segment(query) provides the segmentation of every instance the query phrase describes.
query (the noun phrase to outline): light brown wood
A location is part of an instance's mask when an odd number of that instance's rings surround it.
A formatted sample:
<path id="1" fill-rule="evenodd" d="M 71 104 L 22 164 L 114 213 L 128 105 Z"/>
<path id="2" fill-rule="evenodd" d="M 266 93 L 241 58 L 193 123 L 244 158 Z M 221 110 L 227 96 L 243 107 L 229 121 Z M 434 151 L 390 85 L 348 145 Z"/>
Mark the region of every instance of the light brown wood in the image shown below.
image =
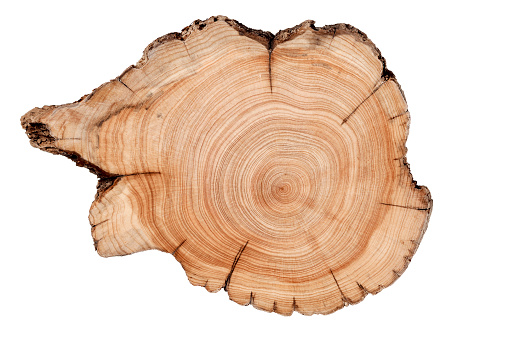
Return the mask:
<path id="1" fill-rule="evenodd" d="M 358 303 L 369 293 L 375 294 L 392 283 L 402 274 L 416 250 L 426 229 L 433 204 L 428 189 L 413 182 L 405 156 L 409 121 L 407 105 L 399 85 L 375 46 L 363 33 L 348 25 L 341 24 L 316 28 L 311 20 L 277 34 L 253 30 L 225 17 L 213 17 L 205 21 L 196 21 L 181 32 L 163 36 L 147 47 L 141 60 L 117 78 L 104 84 L 75 103 L 34 109 L 23 116 L 22 123 L 33 146 L 49 152 L 67 156 L 99 176 L 98 192 L 89 216 L 97 251 L 103 257 L 123 255 L 151 249 L 172 253 L 185 269 L 190 282 L 214 292 L 224 288 L 234 302 L 287 315 L 297 311 L 303 314 L 330 313 L 347 305 Z"/>

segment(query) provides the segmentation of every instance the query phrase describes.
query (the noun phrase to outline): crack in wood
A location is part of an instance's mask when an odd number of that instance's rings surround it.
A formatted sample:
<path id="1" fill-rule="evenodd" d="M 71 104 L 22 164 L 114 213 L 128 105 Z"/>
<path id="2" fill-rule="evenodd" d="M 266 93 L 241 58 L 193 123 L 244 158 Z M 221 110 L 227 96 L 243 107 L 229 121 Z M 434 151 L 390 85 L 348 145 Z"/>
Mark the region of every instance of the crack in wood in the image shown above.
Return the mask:
<path id="1" fill-rule="evenodd" d="M 406 111 L 390 118 L 387 120 L 391 121 L 397 118 L 405 115 L 409 113 L 408 108 Z"/>
<path id="2" fill-rule="evenodd" d="M 138 112 L 143 108 L 148 111 L 152 104 L 161 97 L 165 93 L 159 92 L 154 95 L 149 95 L 145 98 L 140 101 L 136 104 L 125 104 L 111 111 L 107 114 L 100 120 L 95 123 L 97 127 L 101 128 L 104 123 L 114 117 L 125 111 L 130 110 L 134 110 Z M 119 78 L 116 79 L 125 85 Z M 136 96 L 139 96 L 134 92 L 132 93 Z"/>
<path id="3" fill-rule="evenodd" d="M 118 78 L 116 78 L 117 81 L 124 86 L 133 93 L 135 92 L 121 80 L 119 76 Z"/>
<path id="4" fill-rule="evenodd" d="M 144 172 L 125 174 L 113 175 L 101 180 L 115 180 L 120 178 L 133 176 L 140 175 L 146 175 L 157 174 L 161 174 L 161 172 L 156 171 L 152 172 L 148 171 L 149 172 Z"/>
<path id="5" fill-rule="evenodd" d="M 126 110 L 135 109 L 139 110 L 144 103 L 144 102 L 133 105 L 124 105 L 117 109 L 113 111 L 112 111 L 99 121 L 95 125 L 99 128 L 101 128 L 104 123 L 122 112 Z"/>
<path id="6" fill-rule="evenodd" d="M 272 79 L 272 56 L 273 48 L 274 36 L 272 36 L 268 42 L 268 66 L 269 78 L 270 90 L 272 94 L 273 92 Z"/>
<path id="7" fill-rule="evenodd" d="M 341 296 L 341 298 L 344 304 L 343 306 L 347 306 L 348 304 L 352 304 L 351 300 L 345 296 L 341 289 L 337 280 L 332 270 L 330 269 L 329 269 L 332 276 L 337 286 Z"/>
<path id="8" fill-rule="evenodd" d="M 188 239 L 184 239 L 175 249 L 175 250 L 171 253 L 174 257 L 176 253 L 180 248 L 187 240 Z"/>
<path id="9" fill-rule="evenodd" d="M 269 50 L 269 67 L 268 65 L 269 79 L 270 89 L 271 93 L 273 93 L 272 80 L 272 69 L 271 64 L 272 54 L 272 50 Z"/>
<path id="10" fill-rule="evenodd" d="M 369 294 L 369 292 L 363 285 L 356 281 L 356 283 L 363 293 L 364 294 L 363 298 L 364 297 Z"/>
<path id="11" fill-rule="evenodd" d="M 373 89 L 369 95 L 360 103 L 355 108 L 346 118 L 344 118 L 341 124 L 342 125 L 346 123 L 350 118 L 353 114 L 355 114 L 358 109 L 374 94 L 379 90 L 381 86 L 387 82 L 387 81 L 388 80 L 384 81 Z"/>
<path id="12" fill-rule="evenodd" d="M 226 279 L 225 280 L 223 287 L 225 291 L 228 291 L 228 287 L 230 283 L 232 275 L 237 264 L 243 252 L 248 244 L 249 240 L 240 248 L 240 249 L 236 256 L 235 257 L 230 271 Z"/>
<path id="13" fill-rule="evenodd" d="M 411 209 L 423 211 L 427 211 L 430 209 L 428 208 L 421 208 L 409 206 L 398 205 L 394 204 L 384 203 L 379 203 L 383 205 L 397 207 Z"/>
<path id="14" fill-rule="evenodd" d="M 115 176 L 118 178 L 126 177 L 130 176 L 141 175 L 160 174 L 162 173 L 158 171 L 152 171 L 154 172 L 147 171 L 149 172 L 144 172 L 134 173 L 121 175 Z"/>
<path id="15" fill-rule="evenodd" d="M 100 225 L 110 220 L 111 219 L 108 219 L 104 220 L 96 224 L 91 225 L 92 228 L 94 228 L 99 225 Z"/>

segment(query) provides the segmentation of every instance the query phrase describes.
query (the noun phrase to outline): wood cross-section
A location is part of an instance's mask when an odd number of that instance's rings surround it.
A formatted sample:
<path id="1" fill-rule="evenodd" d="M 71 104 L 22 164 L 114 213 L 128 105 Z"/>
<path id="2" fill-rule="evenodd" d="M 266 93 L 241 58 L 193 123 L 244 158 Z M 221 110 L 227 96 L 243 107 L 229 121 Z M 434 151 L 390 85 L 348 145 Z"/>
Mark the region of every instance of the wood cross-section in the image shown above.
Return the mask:
<path id="1" fill-rule="evenodd" d="M 22 123 L 33 146 L 49 152 L 66 156 L 99 175 L 98 193 L 89 213 L 95 246 L 101 256 L 109 257 L 155 249 L 173 254 L 185 270 L 190 282 L 214 292 L 225 288 L 233 302 L 287 315 L 295 311 L 305 314 L 330 313 L 347 305 L 358 303 L 369 293 L 374 294 L 393 283 L 406 268 L 426 229 L 432 206 L 429 190 L 413 181 L 405 156 L 409 121 L 408 107 L 400 87 L 377 48 L 363 33 L 349 25 L 341 24 L 316 28 L 311 20 L 276 34 L 250 29 L 225 17 L 213 17 L 204 21 L 196 21 L 181 32 L 162 36 L 147 47 L 141 60 L 117 78 L 104 84 L 75 103 L 37 108 L 23 116 Z"/>

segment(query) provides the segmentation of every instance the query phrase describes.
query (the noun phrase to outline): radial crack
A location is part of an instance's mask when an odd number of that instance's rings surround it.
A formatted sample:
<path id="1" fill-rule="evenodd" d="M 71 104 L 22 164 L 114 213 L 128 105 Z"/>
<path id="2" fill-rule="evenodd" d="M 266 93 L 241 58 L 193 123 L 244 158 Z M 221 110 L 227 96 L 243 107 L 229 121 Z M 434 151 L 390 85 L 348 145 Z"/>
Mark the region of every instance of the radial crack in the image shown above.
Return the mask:
<path id="1" fill-rule="evenodd" d="M 105 116 L 100 119 L 102 120 L 97 121 L 95 125 L 99 128 L 101 128 L 103 124 L 112 118 L 124 111 L 132 109 L 138 109 L 145 103 L 140 103 L 142 104 L 130 105 L 123 105 L 117 109 L 114 110 L 110 112 Z"/>
<path id="2" fill-rule="evenodd" d="M 402 116 L 406 115 L 409 112 L 408 109 L 406 110 L 402 113 L 396 115 L 388 119 L 390 121 Z"/>
<path id="3" fill-rule="evenodd" d="M 347 304 L 352 304 L 351 300 L 346 297 L 342 291 L 336 278 L 332 270 L 330 269 L 329 269 L 332 276 L 336 284 L 341 295 L 341 298 L 344 304 L 344 306 L 349 305 Z"/>
<path id="4" fill-rule="evenodd" d="M 134 93 L 134 91 L 121 80 L 119 76 L 117 79 L 116 77 L 116 80 L 132 92 Z"/>
<path id="5" fill-rule="evenodd" d="M 360 103 L 355 108 L 346 118 L 344 118 L 341 124 L 342 125 L 347 122 L 352 115 L 355 114 L 358 109 L 374 94 L 378 91 L 378 89 L 387 81 L 383 81 L 382 83 L 375 87 L 369 95 Z"/>
<path id="6" fill-rule="evenodd" d="M 268 61 L 268 65 L 269 79 L 270 89 L 271 93 L 273 93 L 272 74 L 272 54 L 275 47 L 275 38 L 277 38 L 273 35 L 271 35 L 269 39 L 267 44 L 268 56 L 269 56 Z"/>
<path id="7" fill-rule="evenodd" d="M 249 241 L 249 239 L 240 249 L 236 256 L 234 260 L 230 271 L 227 277 L 223 286 L 223 288 L 226 290 L 224 291 L 228 291 L 228 287 L 231 280 L 232 275 L 235 268 L 239 260 Z"/>
<path id="8" fill-rule="evenodd" d="M 110 220 L 111 219 L 108 219 L 104 220 L 96 224 L 91 225 L 92 228 L 94 228 L 99 225 L 104 223 Z"/>
<path id="9" fill-rule="evenodd" d="M 184 239 L 175 249 L 171 254 L 175 256 L 175 255 L 177 251 L 178 250 L 179 250 L 181 246 L 185 243 L 187 239 Z"/>
<path id="10" fill-rule="evenodd" d="M 160 172 L 149 172 L 150 171 L 146 172 L 132 173 L 127 174 L 113 175 L 106 178 L 99 179 L 104 181 L 108 180 L 113 181 L 119 178 L 127 177 L 132 176 L 141 175 L 160 174 L 162 173 Z"/>
<path id="11" fill-rule="evenodd" d="M 429 210 L 429 208 L 421 208 L 409 206 L 397 205 L 395 204 L 381 203 L 380 204 L 388 206 L 398 207 L 403 208 L 412 209 L 416 210 L 425 211 Z"/>
<path id="12" fill-rule="evenodd" d="M 273 51 L 269 50 L 269 67 L 268 65 L 269 79 L 270 89 L 271 93 L 273 92 L 272 81 L 272 68 L 271 66 L 272 52 Z"/>
<path id="13" fill-rule="evenodd" d="M 161 174 L 161 172 L 156 171 L 152 172 L 148 171 L 148 172 L 131 173 L 131 174 L 120 175 L 117 177 L 123 177 L 139 175 L 144 175 L 157 174 Z"/>
<path id="14" fill-rule="evenodd" d="M 358 282 L 356 282 L 356 283 L 363 293 L 364 295 L 365 296 L 369 294 L 369 292 L 363 285 Z"/>

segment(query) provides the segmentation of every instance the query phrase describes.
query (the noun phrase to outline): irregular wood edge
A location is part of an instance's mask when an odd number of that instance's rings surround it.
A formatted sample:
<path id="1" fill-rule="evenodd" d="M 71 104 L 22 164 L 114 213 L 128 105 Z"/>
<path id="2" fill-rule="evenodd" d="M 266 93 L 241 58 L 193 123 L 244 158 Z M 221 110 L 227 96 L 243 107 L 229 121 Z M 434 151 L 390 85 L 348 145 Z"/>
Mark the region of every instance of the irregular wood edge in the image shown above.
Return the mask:
<path id="1" fill-rule="evenodd" d="M 24 115 L 21 119 L 21 124 L 25 131 L 29 139 L 31 145 L 34 147 L 52 154 L 62 155 L 70 159 L 75 162 L 77 166 L 86 168 L 98 177 L 97 192 L 95 198 L 96 199 L 110 187 L 118 176 L 114 174 L 105 171 L 98 166 L 82 158 L 78 153 L 61 149 L 56 146 L 56 138 L 54 137 L 46 124 L 40 122 L 40 117 L 48 111 L 51 111 L 58 107 L 69 105 L 72 104 L 67 104 L 65 105 L 60 105 L 44 106 L 41 108 L 35 108 Z"/>
<path id="2" fill-rule="evenodd" d="M 307 20 L 291 28 L 281 30 L 276 34 L 262 30 L 252 29 L 237 21 L 224 16 L 214 16 L 204 20 L 196 20 L 180 32 L 169 33 L 156 39 L 146 47 L 141 58 L 137 63 L 126 68 L 122 74 L 109 82 L 104 83 L 89 94 L 72 103 L 60 105 L 44 106 L 40 108 L 35 108 L 25 114 L 21 119 L 21 124 L 30 140 L 30 144 L 34 147 L 53 154 L 63 155 L 74 161 L 78 166 L 87 168 L 98 177 L 96 200 L 113 186 L 122 175 L 109 173 L 82 158 L 79 154 L 60 149 L 55 144 L 56 140 L 47 126 L 40 122 L 40 117 L 45 113 L 60 107 L 71 107 L 88 100 L 102 87 L 113 81 L 118 81 L 123 84 L 122 77 L 132 70 L 142 68 L 150 59 L 149 54 L 162 45 L 174 40 L 184 41 L 196 31 L 200 31 L 209 24 L 222 20 L 238 31 L 239 35 L 248 37 L 260 43 L 267 48 L 269 55 L 278 45 L 291 40 L 302 34 L 309 28 L 320 34 L 334 36 L 342 34 L 349 34 L 354 36 L 357 40 L 369 46 L 382 65 L 381 81 L 385 82 L 390 80 L 396 83 L 405 101 L 406 99 L 403 91 L 394 74 L 387 68 L 385 59 L 380 51 L 365 33 L 351 25 L 342 23 L 315 28 L 315 21 Z M 413 241 L 414 246 L 404 258 L 406 263 L 401 271 L 394 271 L 394 280 L 386 286 L 380 286 L 376 291 L 368 291 L 360 285 L 364 292 L 364 297 L 368 294 L 376 294 L 393 284 L 405 271 L 418 248 L 423 236 L 427 229 L 432 210 L 433 202 L 428 188 L 424 186 L 419 186 L 413 178 L 406 157 L 406 146 L 405 153 L 401 159 L 402 165 L 407 170 L 415 189 L 424 190 L 428 203 L 425 221 L 422 226 L 419 238 Z M 406 127 L 405 139 L 406 143 L 410 125 L 410 120 Z M 353 303 L 344 300 L 343 307 Z M 293 309 L 299 312 L 297 305 Z"/>
<path id="3" fill-rule="evenodd" d="M 415 240 L 411 240 L 414 246 L 411 250 L 410 248 L 408 255 L 404 256 L 404 265 L 402 269 L 398 271 L 393 270 L 394 275 L 394 279 L 390 283 L 385 286 L 381 286 L 375 291 L 368 291 L 369 293 L 374 295 L 395 283 L 407 269 L 413 257 L 417 251 L 421 242 L 423 237 L 427 230 L 433 207 L 433 202 L 430 191 L 426 186 L 422 186 L 418 185 L 416 181 L 412 179 L 412 183 L 415 189 L 422 190 L 425 194 L 427 202 L 426 208 L 418 209 L 426 212 L 425 219 L 421 227 L 419 236 Z M 410 177 L 413 178 L 412 174 L 411 174 L 409 165 L 406 161 L 406 156 L 402 160 L 409 173 Z"/>

